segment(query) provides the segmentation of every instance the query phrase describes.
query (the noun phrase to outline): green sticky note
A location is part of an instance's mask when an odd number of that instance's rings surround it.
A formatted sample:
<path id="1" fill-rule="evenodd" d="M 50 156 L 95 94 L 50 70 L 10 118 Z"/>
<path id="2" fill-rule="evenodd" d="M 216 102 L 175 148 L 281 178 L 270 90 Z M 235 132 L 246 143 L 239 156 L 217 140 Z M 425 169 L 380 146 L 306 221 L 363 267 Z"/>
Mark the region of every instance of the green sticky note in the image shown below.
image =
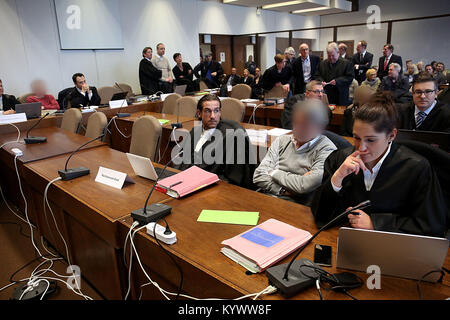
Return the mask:
<path id="1" fill-rule="evenodd" d="M 164 119 L 158 119 L 158 121 L 159 121 L 161 125 L 163 125 L 170 122 L 170 120 Z"/>
<path id="2" fill-rule="evenodd" d="M 257 225 L 259 218 L 259 212 L 234 211 L 209 210 L 202 210 L 202 211 L 198 218 L 197 222 L 204 222 L 223 223 L 228 224 L 251 225 Z"/>

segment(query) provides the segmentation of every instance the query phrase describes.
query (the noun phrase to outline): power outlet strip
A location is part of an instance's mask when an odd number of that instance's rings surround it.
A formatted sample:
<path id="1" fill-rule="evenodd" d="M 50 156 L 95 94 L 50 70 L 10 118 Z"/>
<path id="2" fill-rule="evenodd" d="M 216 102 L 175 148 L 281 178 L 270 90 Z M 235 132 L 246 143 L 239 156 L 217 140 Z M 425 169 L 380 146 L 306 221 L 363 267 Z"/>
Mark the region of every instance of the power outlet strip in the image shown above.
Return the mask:
<path id="1" fill-rule="evenodd" d="M 172 231 L 170 234 L 164 234 L 166 228 L 158 224 L 156 225 L 156 229 L 155 231 L 157 239 L 169 245 L 174 244 L 177 242 L 176 233 Z M 155 224 L 156 223 L 152 222 L 146 225 L 147 233 L 152 236 L 154 237 L 153 231 L 154 229 Z"/>

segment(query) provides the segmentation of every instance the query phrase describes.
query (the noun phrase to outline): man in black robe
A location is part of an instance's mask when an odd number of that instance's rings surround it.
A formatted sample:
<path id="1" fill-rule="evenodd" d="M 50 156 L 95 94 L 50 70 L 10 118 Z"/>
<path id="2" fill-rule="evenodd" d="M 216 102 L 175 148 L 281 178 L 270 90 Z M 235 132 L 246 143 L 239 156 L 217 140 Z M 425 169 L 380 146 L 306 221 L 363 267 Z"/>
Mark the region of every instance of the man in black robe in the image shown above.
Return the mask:
<path id="1" fill-rule="evenodd" d="M 274 58 L 276 64 L 265 71 L 261 81 L 261 86 L 265 91 L 269 91 L 276 86 L 282 86 L 286 96 L 289 91 L 293 88 L 293 84 L 295 80 L 291 66 L 286 66 L 286 61 L 283 55 L 277 54 Z"/>
<path id="2" fill-rule="evenodd" d="M 153 65 L 151 61 L 152 57 L 152 48 L 147 47 L 143 49 L 143 58 L 140 62 L 139 67 L 139 77 L 141 89 L 142 94 L 146 95 L 150 95 L 155 94 L 158 90 L 158 82 L 162 75 L 162 71 L 158 69 Z"/>
<path id="3" fill-rule="evenodd" d="M 328 59 L 323 60 L 320 64 L 316 74 L 315 79 L 321 81 L 324 87 L 325 92 L 328 97 L 329 104 L 345 105 L 349 105 L 349 88 L 354 76 L 352 63 L 347 60 L 340 58 L 337 44 L 333 42 L 328 45 L 327 50 Z"/>

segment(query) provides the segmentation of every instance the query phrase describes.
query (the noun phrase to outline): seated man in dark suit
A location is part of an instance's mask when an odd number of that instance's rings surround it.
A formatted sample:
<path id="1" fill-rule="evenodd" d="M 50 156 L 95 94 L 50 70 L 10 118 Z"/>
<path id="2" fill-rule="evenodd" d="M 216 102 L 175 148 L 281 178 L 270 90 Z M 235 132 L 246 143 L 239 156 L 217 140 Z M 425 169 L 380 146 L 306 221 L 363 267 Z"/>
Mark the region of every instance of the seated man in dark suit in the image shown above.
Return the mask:
<path id="1" fill-rule="evenodd" d="M 292 88 L 294 80 L 293 73 L 291 67 L 286 66 L 286 62 L 284 56 L 278 53 L 274 58 L 276 64 L 269 68 L 265 71 L 261 81 L 261 86 L 265 91 L 269 91 L 275 87 L 282 86 L 286 97 L 288 93 Z"/>
<path id="2" fill-rule="evenodd" d="M 380 85 L 378 89 L 380 91 L 390 91 L 396 103 L 405 103 L 411 100 L 411 95 L 409 91 L 409 82 L 408 78 L 400 73 L 401 67 L 396 63 L 392 63 L 389 67 L 389 75 L 383 78 Z"/>
<path id="3" fill-rule="evenodd" d="M 143 58 L 140 62 L 139 67 L 139 77 L 142 95 L 151 95 L 155 94 L 158 90 L 158 86 L 159 80 L 162 76 L 162 71 L 158 69 L 152 64 L 151 60 L 153 55 L 151 47 L 145 47 L 142 52 Z"/>
<path id="4" fill-rule="evenodd" d="M 75 87 L 69 94 L 68 100 L 69 100 L 71 108 L 75 108 L 91 106 L 100 106 L 101 99 L 95 87 L 90 87 L 87 83 L 84 75 L 80 73 L 75 73 L 72 77 Z"/>
<path id="5" fill-rule="evenodd" d="M 20 103 L 16 98 L 15 96 L 11 95 L 4 94 L 4 89 L 3 84 L 1 79 L 0 82 L 0 114 L 6 115 L 15 113 L 15 105 Z"/>
<path id="6" fill-rule="evenodd" d="M 320 58 L 309 54 L 309 47 L 307 43 L 302 43 L 299 47 L 299 57 L 295 59 L 292 65 L 293 73 L 295 78 L 294 89 L 294 94 L 301 94 L 305 92 L 305 87 L 307 83 L 313 80 L 318 68 L 320 62 Z"/>
<path id="7" fill-rule="evenodd" d="M 366 51 L 367 47 L 367 43 L 364 39 L 358 43 L 356 47 L 357 53 L 354 54 L 352 58 L 352 62 L 354 66 L 355 76 L 356 81 L 357 79 L 359 86 L 366 78 L 366 73 L 371 67 L 373 59 L 373 54 Z"/>
<path id="8" fill-rule="evenodd" d="M 345 105 L 349 105 L 349 88 L 354 76 L 352 64 L 348 60 L 340 58 L 337 44 L 333 42 L 327 46 L 327 53 L 328 59 L 323 60 L 319 65 L 315 78 L 317 80 L 322 81 L 323 86 L 328 98 L 330 104 Z"/>
<path id="9" fill-rule="evenodd" d="M 237 84 L 241 83 L 241 78 L 240 76 L 236 74 L 237 70 L 234 66 L 231 70 L 231 74 L 227 76 L 226 81 L 226 85 L 229 86 L 233 86 Z"/>
<path id="10" fill-rule="evenodd" d="M 450 132 L 450 106 L 441 102 L 436 100 L 437 94 L 437 84 L 435 79 L 430 75 L 423 72 L 418 75 L 413 83 L 413 102 L 408 104 L 398 105 L 400 125 L 399 128 L 403 129 L 429 131 L 444 132 Z"/>
<path id="11" fill-rule="evenodd" d="M 389 70 L 389 66 L 391 63 L 395 63 L 399 64 L 402 68 L 403 64 L 402 63 L 402 59 L 400 56 L 393 54 L 394 48 L 392 44 L 386 44 L 383 48 L 383 56 L 379 58 L 379 61 L 377 75 L 379 79 L 383 79 L 384 77 L 388 75 Z M 401 68 L 400 73 L 402 73 L 402 69 Z"/>
<path id="12" fill-rule="evenodd" d="M 250 147 L 250 142 L 245 130 L 237 123 L 233 121 L 221 119 L 221 100 L 215 95 L 208 94 L 202 97 L 199 101 L 197 107 L 197 115 L 201 122 L 201 126 L 196 126 L 191 130 L 182 147 L 183 155 L 173 160 L 177 169 L 184 170 L 195 165 L 207 171 L 217 174 L 220 179 L 239 186 L 249 188 L 253 188 L 252 178 L 256 164 L 256 155 Z"/>

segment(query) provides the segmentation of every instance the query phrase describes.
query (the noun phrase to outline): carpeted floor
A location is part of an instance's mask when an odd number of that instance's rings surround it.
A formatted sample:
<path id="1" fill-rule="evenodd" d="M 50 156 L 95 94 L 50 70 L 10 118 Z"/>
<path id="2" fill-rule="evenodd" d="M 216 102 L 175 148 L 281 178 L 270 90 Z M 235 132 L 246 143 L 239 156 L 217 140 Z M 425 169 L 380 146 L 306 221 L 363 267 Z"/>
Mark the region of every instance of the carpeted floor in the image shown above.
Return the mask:
<path id="1" fill-rule="evenodd" d="M 11 299 L 14 289 L 21 284 L 15 284 L 1 291 L 1 289 L 11 283 L 10 278 L 17 270 L 38 257 L 37 253 L 34 249 L 31 242 L 29 226 L 11 213 L 0 196 L 0 290 L 0 300 L 6 300 Z M 68 288 L 66 284 L 57 280 L 58 286 L 57 290 L 47 299 L 52 300 L 79 300 L 84 298 L 76 294 Z M 30 277 L 31 273 L 44 259 L 40 259 L 33 262 L 13 276 L 15 281 Z M 101 299 L 100 295 L 82 279 L 81 282 L 81 292 L 95 300 Z M 54 262 L 52 270 L 63 276 L 67 276 L 66 270 L 68 265 L 64 260 L 59 260 Z M 35 242 L 42 254 L 47 254 L 51 257 L 43 247 L 40 235 L 34 228 L 34 236 Z M 47 262 L 39 268 L 44 270 L 51 264 Z M 48 272 L 42 276 L 56 277 L 54 273 Z M 65 278 L 59 278 L 65 281 Z M 52 249 L 49 250 L 54 253 Z"/>

